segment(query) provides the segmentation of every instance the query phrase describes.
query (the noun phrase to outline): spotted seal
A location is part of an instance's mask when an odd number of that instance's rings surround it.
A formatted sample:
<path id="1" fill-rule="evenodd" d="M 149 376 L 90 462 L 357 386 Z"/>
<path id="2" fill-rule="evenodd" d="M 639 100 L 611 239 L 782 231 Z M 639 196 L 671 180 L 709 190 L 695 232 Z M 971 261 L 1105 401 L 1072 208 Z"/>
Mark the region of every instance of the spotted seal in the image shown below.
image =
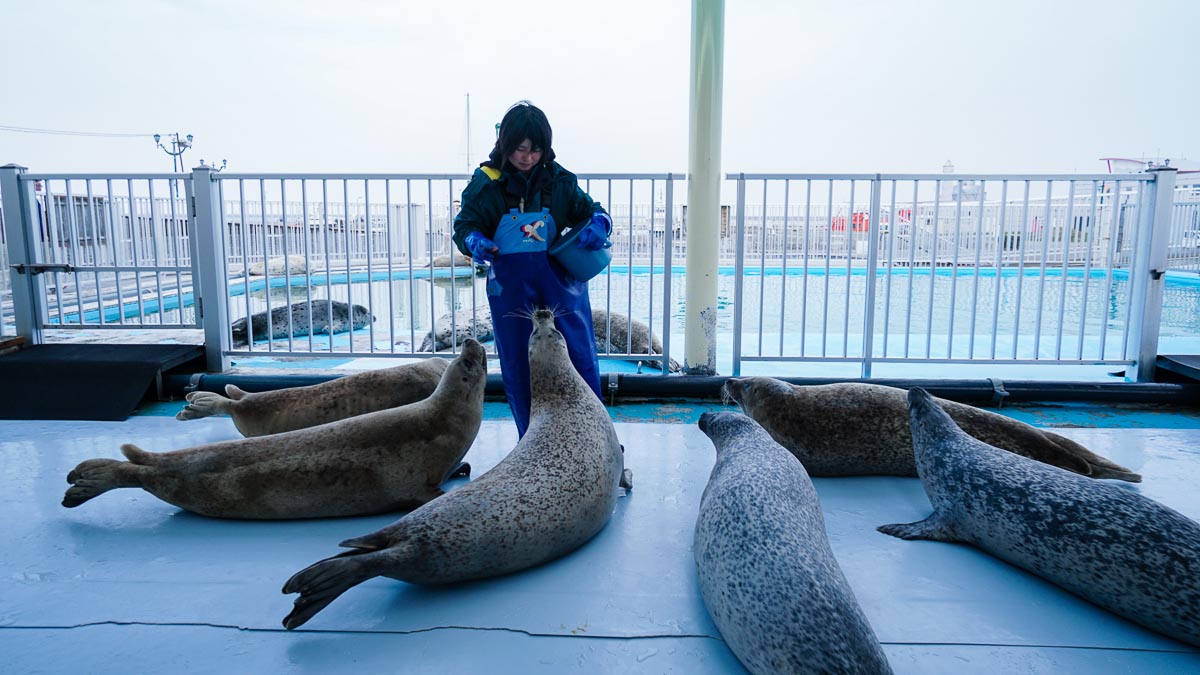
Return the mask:
<path id="1" fill-rule="evenodd" d="M 934 511 L 925 521 L 880 526 L 878 531 L 901 538 L 969 543 L 1143 626 L 1195 646 L 1200 646 L 1200 524 L 1171 509 L 1128 489 L 1083 478 L 1063 470 L 1008 453 L 965 434 L 927 392 L 916 387 L 908 393 L 913 441 L 918 472 Z"/>
<path id="2" fill-rule="evenodd" d="M 468 341 L 459 357 L 449 365 L 432 395 L 424 400 L 315 427 L 266 436 L 226 441 L 171 452 L 149 453 L 129 443 L 120 448 L 129 462 L 110 459 L 87 459 L 70 472 L 63 506 L 75 507 L 113 488 L 140 487 L 166 502 L 202 515 L 227 518 L 274 519 L 359 515 L 414 508 L 442 494 L 439 485 L 460 462 L 474 440 L 481 423 L 486 374 L 486 354 L 477 341 Z"/>
<path id="3" fill-rule="evenodd" d="M 734 412 L 707 412 L 700 416 L 699 427 L 715 445 L 717 458 L 702 497 L 694 534 L 694 553 L 702 598 L 716 626 L 735 655 L 753 673 L 891 673 L 881 646 L 829 547 L 819 499 L 805 468 L 750 417 Z"/>
<path id="4" fill-rule="evenodd" d="M 798 456 L 812 477 L 873 474 L 916 476 L 904 389 L 866 383 L 842 383 L 810 386 L 794 385 L 769 377 L 729 378 L 724 388 L 725 394 L 740 405 L 743 411 L 762 425 L 778 442 Z M 968 434 L 998 447 L 1093 478 L 1110 478 L 1140 483 L 1141 476 L 1092 452 L 1072 440 L 1013 419 L 967 405 L 941 399 L 936 399 Z"/>
<path id="5" fill-rule="evenodd" d="M 608 353 L 623 354 L 663 354 L 663 348 L 658 336 L 653 334 L 646 324 L 615 312 L 594 308 L 592 314 L 596 346 L 598 354 L 603 355 Z M 675 359 L 668 357 L 669 372 L 678 372 L 682 369 Z M 658 361 L 646 360 L 638 363 L 661 370 L 662 365 Z"/>
<path id="6" fill-rule="evenodd" d="M 489 305 L 479 305 L 472 310 L 462 310 L 453 314 L 446 313 L 437 319 L 433 329 L 425 335 L 418 352 L 430 352 L 446 350 L 460 344 L 469 337 L 482 341 L 494 339 L 494 329 Z"/>
<path id="7" fill-rule="evenodd" d="M 275 339 L 313 335 L 325 335 L 341 333 L 364 328 L 376 319 L 365 306 L 353 305 L 340 301 L 313 299 L 293 303 L 289 306 L 275 307 L 270 312 L 270 326 L 268 326 L 268 313 L 264 311 L 251 315 L 250 327 L 254 340 Z M 249 334 L 245 317 L 232 322 L 232 347 L 247 346 Z"/>
<path id="8" fill-rule="evenodd" d="M 246 392 L 233 384 L 225 385 L 226 397 L 213 392 L 198 391 L 187 393 L 185 407 L 176 414 L 176 419 L 183 421 L 218 415 L 229 415 L 240 433 L 247 437 L 280 433 L 319 425 L 367 413 L 409 404 L 427 398 L 436 388 L 450 361 L 443 358 L 428 358 L 417 363 L 358 373 L 314 385 L 254 393 Z"/>
<path id="9" fill-rule="evenodd" d="M 289 630 L 303 624 L 349 588 L 379 575 L 417 584 L 445 584 L 505 574 L 544 563 L 572 551 L 591 539 L 607 522 L 614 509 L 618 486 L 623 478 L 623 459 L 616 433 L 605 408 L 571 364 L 563 336 L 554 326 L 553 312 L 538 309 L 533 316 L 534 329 L 529 341 L 531 412 L 529 429 L 503 461 L 475 480 L 410 513 L 384 529 L 340 543 L 351 550 L 313 564 L 288 579 L 282 592 L 301 594 L 283 624 Z"/>

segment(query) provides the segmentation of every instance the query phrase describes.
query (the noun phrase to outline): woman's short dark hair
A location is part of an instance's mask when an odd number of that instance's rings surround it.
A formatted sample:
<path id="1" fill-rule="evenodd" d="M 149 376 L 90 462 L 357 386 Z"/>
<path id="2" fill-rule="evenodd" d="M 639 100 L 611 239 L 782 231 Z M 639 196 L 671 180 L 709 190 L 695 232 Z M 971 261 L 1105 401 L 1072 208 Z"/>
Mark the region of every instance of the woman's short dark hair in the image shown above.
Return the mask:
<path id="1" fill-rule="evenodd" d="M 543 152 L 542 162 L 552 161 L 555 157 L 552 147 L 552 129 L 544 112 L 525 99 L 510 107 L 502 119 L 496 143 L 489 157 L 492 164 L 503 169 L 509 156 L 516 150 L 525 139 L 530 139 L 534 149 L 540 148 Z"/>

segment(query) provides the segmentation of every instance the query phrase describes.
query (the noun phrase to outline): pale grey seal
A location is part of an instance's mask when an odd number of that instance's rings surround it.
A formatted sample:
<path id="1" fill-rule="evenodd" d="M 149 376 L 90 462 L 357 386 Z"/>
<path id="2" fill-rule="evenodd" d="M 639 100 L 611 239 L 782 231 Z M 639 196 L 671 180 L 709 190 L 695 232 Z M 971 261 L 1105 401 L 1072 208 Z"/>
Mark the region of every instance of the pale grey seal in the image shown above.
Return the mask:
<path id="1" fill-rule="evenodd" d="M 347 332 L 365 327 L 376 319 L 368 309 L 360 305 L 350 305 L 344 302 L 319 299 L 311 299 L 293 303 L 289 306 L 275 307 L 270 312 L 270 326 L 268 326 L 268 313 L 264 311 L 251 316 L 250 326 L 254 340 L 275 339 L 313 335 L 326 335 Z M 245 317 L 232 322 L 232 347 L 247 346 L 249 335 Z"/>
<path id="2" fill-rule="evenodd" d="M 475 480 L 410 513 L 386 528 L 339 544 L 354 549 L 316 563 L 292 576 L 283 587 L 283 593 L 301 593 L 292 611 L 282 622 L 290 630 L 303 624 L 346 590 L 379 575 L 417 584 L 445 584 L 505 574 L 544 563 L 572 551 L 589 540 L 609 521 L 623 474 L 623 456 L 607 410 L 571 364 L 563 335 L 554 327 L 552 311 L 538 309 L 533 316 L 534 329 L 529 342 L 531 390 L 531 415 L 528 431 L 504 460 Z"/>
<path id="3" fill-rule="evenodd" d="M 731 649 L 751 673 L 891 673 L 879 641 L 860 607 L 829 546 L 819 499 L 802 464 L 750 418 L 734 412 L 708 412 L 700 416 L 699 426 L 716 447 L 717 459 L 702 497 L 694 535 L 694 552 L 701 594 L 711 617 Z"/>
<path id="4" fill-rule="evenodd" d="M 278 433 L 315 426 L 367 413 L 408 404 L 427 398 L 436 388 L 449 362 L 446 358 L 427 358 L 420 362 L 353 374 L 315 385 L 254 393 L 246 392 L 231 383 L 225 387 L 228 397 L 212 392 L 195 391 L 186 394 L 187 405 L 175 415 L 178 420 L 188 420 L 223 414 L 231 416 L 237 429 L 246 437 Z"/>
<path id="5" fill-rule="evenodd" d="M 220 442 L 167 453 L 149 453 L 129 443 L 120 448 L 129 462 L 110 459 L 87 459 L 70 472 L 63 506 L 75 507 L 110 489 L 138 486 L 167 502 L 202 515 L 227 518 L 272 519 L 347 516 L 415 508 L 442 494 L 439 485 L 460 462 L 475 438 L 481 422 L 486 375 L 486 355 L 481 345 L 472 339 L 445 371 L 434 394 L 421 401 L 323 425 L 279 434 Z"/>
<path id="6" fill-rule="evenodd" d="M 653 334 L 646 324 L 619 313 L 593 308 L 592 313 L 593 327 L 597 352 L 601 357 L 607 353 L 624 354 L 663 354 L 662 344 L 657 335 Z M 675 359 L 668 357 L 669 372 L 678 372 L 682 369 Z M 646 360 L 638 363 L 661 370 L 661 362 Z"/>
<path id="7" fill-rule="evenodd" d="M 481 305 L 472 310 L 462 310 L 453 314 L 446 313 L 437 319 L 433 329 L 425 335 L 418 352 L 433 352 L 451 349 L 456 345 L 461 345 L 466 338 L 472 337 L 480 341 L 487 341 L 494 338 L 494 329 L 489 305 Z"/>
<path id="8" fill-rule="evenodd" d="M 724 388 L 725 394 L 740 405 L 743 411 L 765 428 L 776 441 L 796 454 L 812 477 L 874 474 L 916 476 L 904 389 L 866 383 L 842 383 L 823 385 L 794 385 L 769 377 L 729 378 Z M 997 447 L 1094 478 L 1111 478 L 1140 483 L 1141 476 L 1092 452 L 1072 440 L 995 413 L 943 399 L 936 399 L 967 433 Z"/>
<path id="9" fill-rule="evenodd" d="M 1092 480 L 997 449 L 964 433 L 926 391 L 915 387 L 908 394 L 916 462 L 922 483 L 935 511 L 921 522 L 880 526 L 879 531 L 901 538 L 969 543 L 1143 626 L 1195 646 L 1200 646 L 1200 525 L 1177 512 L 1129 489 Z"/>

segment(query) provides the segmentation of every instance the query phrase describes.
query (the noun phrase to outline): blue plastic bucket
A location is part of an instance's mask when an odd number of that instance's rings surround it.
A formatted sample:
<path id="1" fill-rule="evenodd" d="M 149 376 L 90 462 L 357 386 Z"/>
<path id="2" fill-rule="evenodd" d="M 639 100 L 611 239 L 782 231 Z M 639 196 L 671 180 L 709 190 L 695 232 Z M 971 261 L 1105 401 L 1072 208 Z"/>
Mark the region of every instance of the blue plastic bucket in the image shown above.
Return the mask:
<path id="1" fill-rule="evenodd" d="M 612 243 L 606 239 L 602 248 L 595 250 L 589 250 L 579 246 L 574 240 L 583 229 L 583 225 L 571 229 L 558 238 L 548 249 L 548 253 L 552 256 L 578 281 L 586 282 L 601 272 L 610 264 L 612 257 L 611 249 Z"/>

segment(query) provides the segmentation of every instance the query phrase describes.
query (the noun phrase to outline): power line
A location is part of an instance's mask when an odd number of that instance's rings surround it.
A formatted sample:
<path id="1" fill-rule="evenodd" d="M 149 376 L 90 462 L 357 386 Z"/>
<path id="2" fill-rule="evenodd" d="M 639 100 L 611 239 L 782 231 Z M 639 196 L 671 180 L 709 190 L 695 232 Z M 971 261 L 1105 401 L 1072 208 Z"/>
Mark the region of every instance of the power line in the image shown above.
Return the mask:
<path id="1" fill-rule="evenodd" d="M 0 131 L 9 131 L 13 132 L 58 135 L 100 137 L 127 138 L 153 137 L 153 134 L 119 133 L 96 132 L 61 130 L 33 128 L 5 125 L 0 125 Z"/>

